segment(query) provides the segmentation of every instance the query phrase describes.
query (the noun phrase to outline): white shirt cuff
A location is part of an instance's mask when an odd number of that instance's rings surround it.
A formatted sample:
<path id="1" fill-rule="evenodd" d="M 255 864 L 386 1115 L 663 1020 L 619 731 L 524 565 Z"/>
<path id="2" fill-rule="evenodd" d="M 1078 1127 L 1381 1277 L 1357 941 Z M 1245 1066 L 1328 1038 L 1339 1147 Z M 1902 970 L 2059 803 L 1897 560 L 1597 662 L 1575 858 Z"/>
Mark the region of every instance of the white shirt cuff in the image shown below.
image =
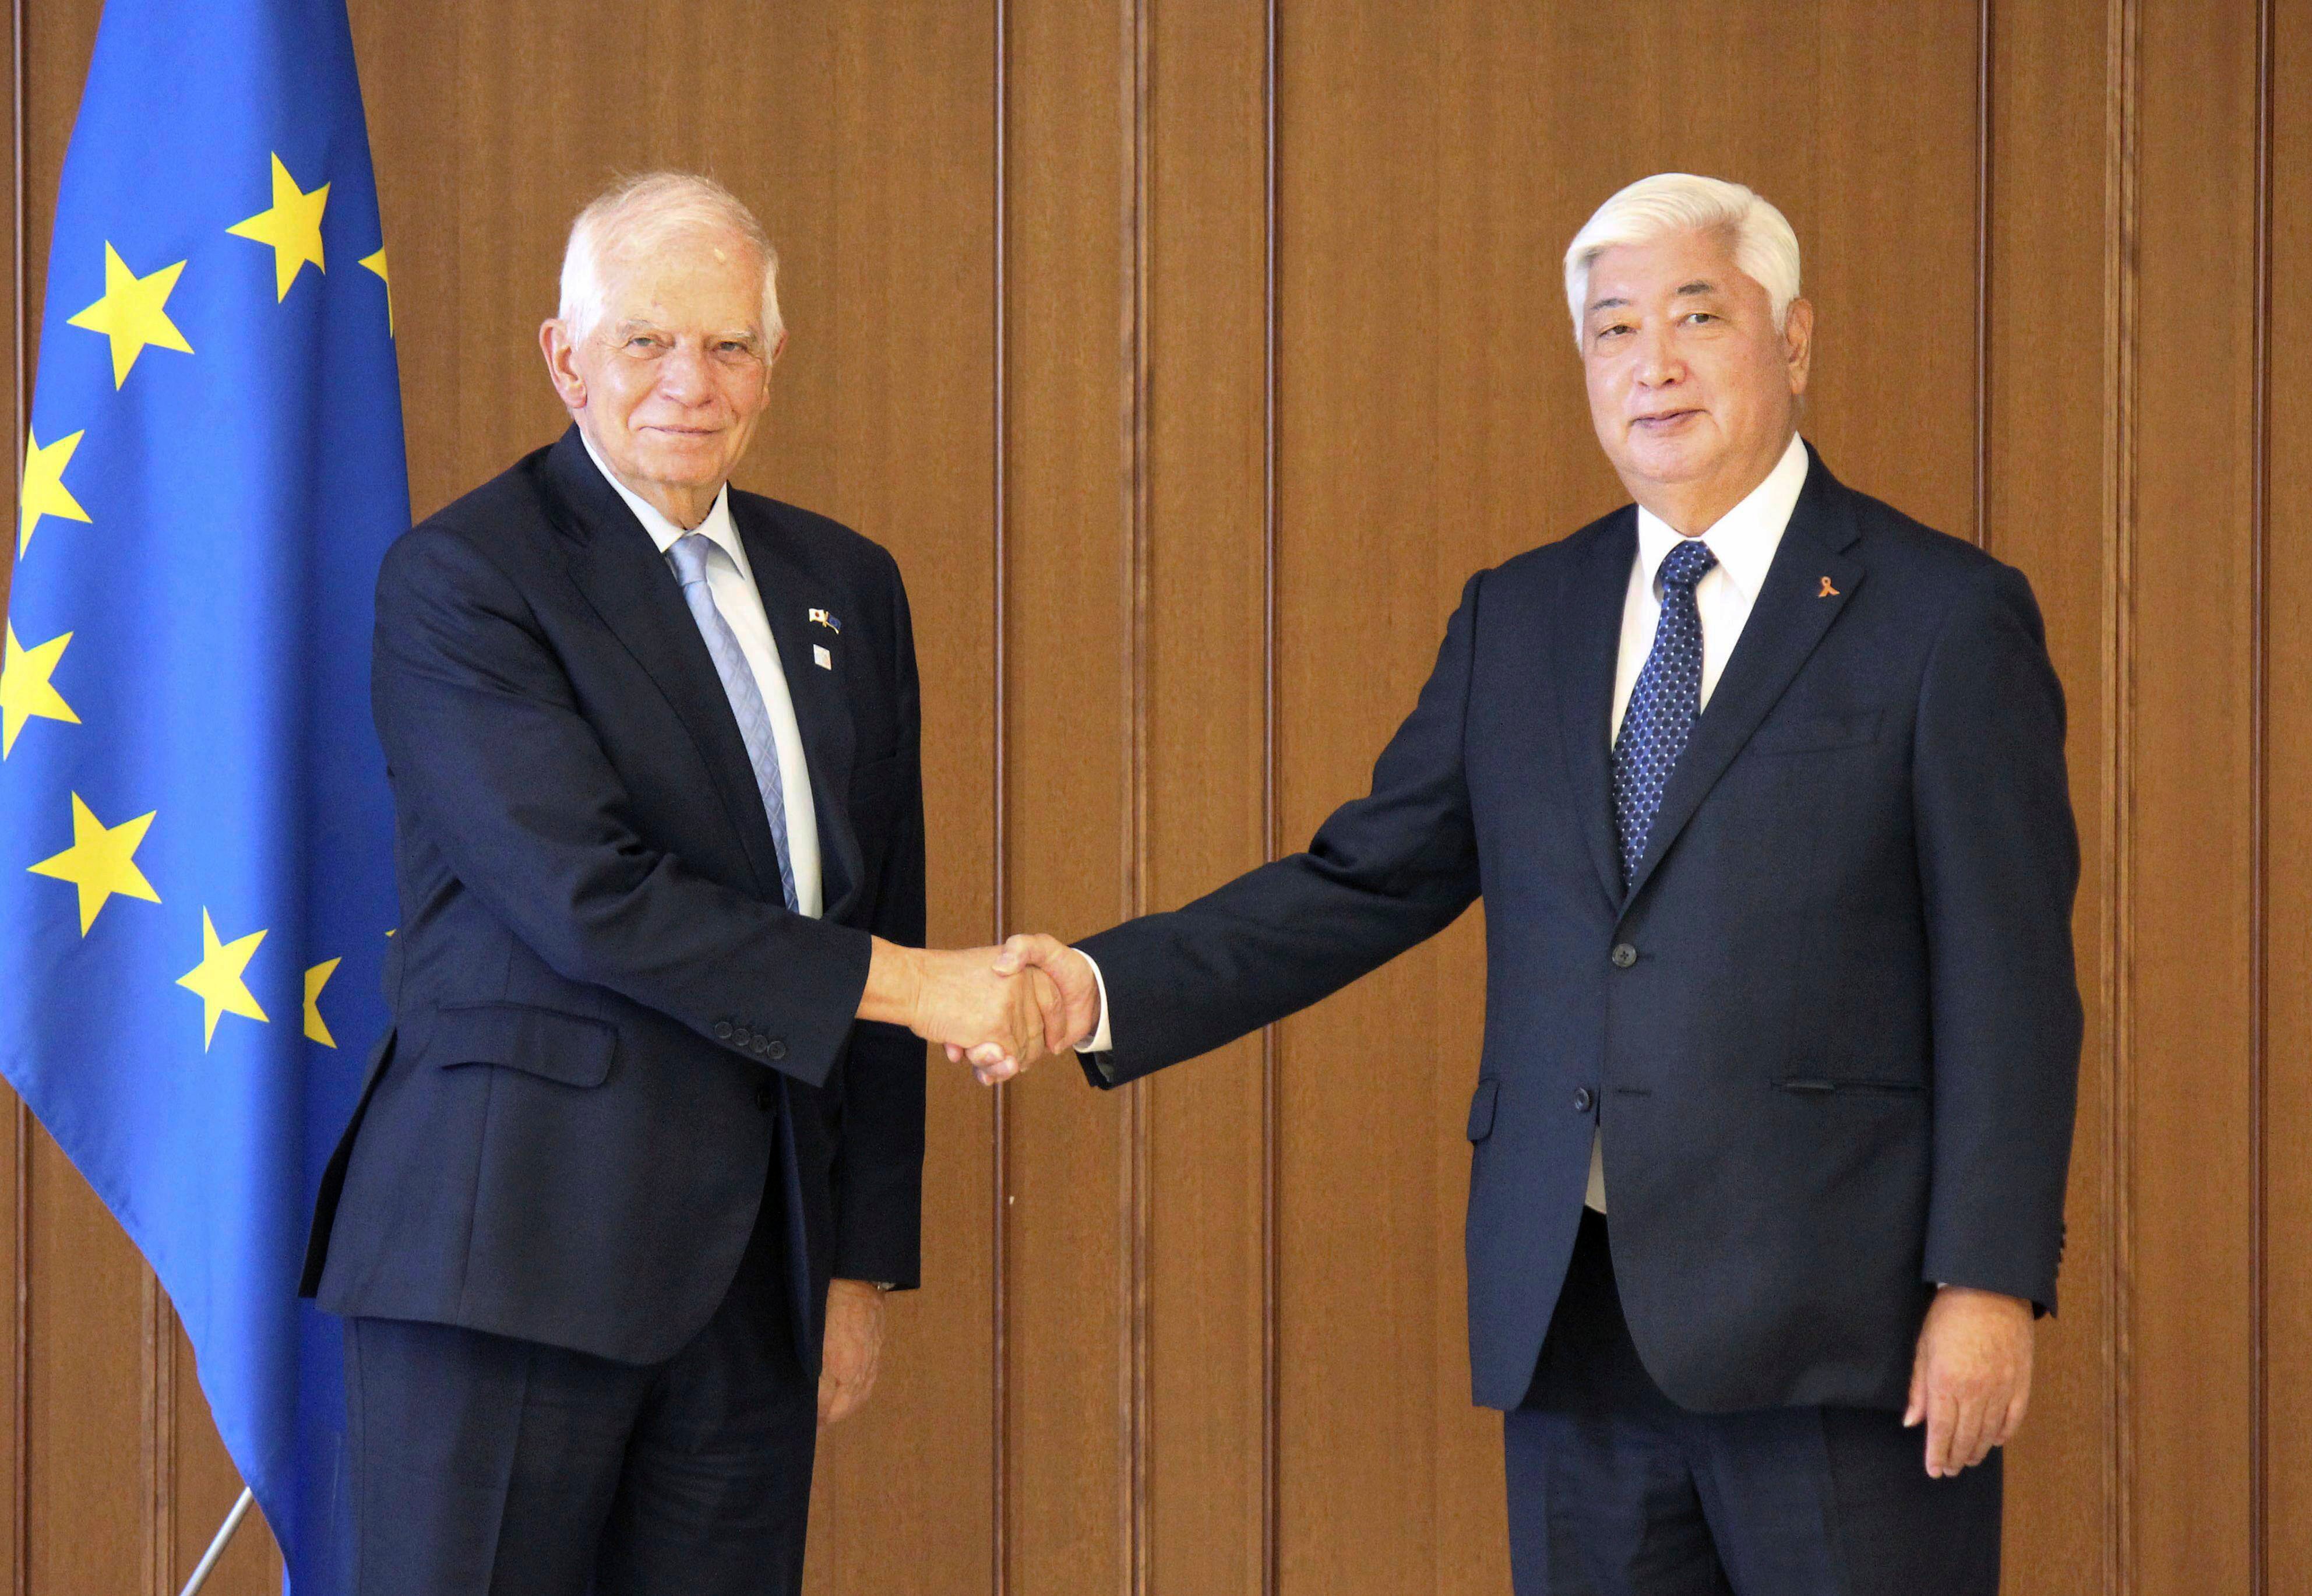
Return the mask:
<path id="1" fill-rule="evenodd" d="M 1095 1030 L 1090 1039 L 1078 1044 L 1074 1049 L 1078 1054 L 1106 1052 L 1113 1048 L 1108 1003 L 1103 976 L 1096 961 L 1088 954 L 1082 954 L 1093 971 L 1099 998 L 1099 1019 Z"/>

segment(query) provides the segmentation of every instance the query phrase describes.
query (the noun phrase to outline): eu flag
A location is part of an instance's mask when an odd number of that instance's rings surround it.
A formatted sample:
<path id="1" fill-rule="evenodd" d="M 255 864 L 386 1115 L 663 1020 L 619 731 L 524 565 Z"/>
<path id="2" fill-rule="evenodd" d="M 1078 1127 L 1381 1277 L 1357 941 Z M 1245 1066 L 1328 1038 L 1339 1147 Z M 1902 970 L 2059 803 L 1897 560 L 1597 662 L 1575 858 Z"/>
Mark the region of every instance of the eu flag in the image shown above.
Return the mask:
<path id="1" fill-rule="evenodd" d="M 357 1093 L 363 1051 L 385 1022 L 377 974 L 393 918 L 390 801 L 366 708 L 372 583 L 381 553 L 409 516 L 384 248 L 344 0 L 108 0 L 62 179 L 49 266 L 0 688 L 0 1067 L 151 1261 L 188 1329 L 220 1432 L 308 1592 L 338 1585 L 341 1380 L 336 1323 L 295 1299 L 301 1246 L 320 1171 Z"/>

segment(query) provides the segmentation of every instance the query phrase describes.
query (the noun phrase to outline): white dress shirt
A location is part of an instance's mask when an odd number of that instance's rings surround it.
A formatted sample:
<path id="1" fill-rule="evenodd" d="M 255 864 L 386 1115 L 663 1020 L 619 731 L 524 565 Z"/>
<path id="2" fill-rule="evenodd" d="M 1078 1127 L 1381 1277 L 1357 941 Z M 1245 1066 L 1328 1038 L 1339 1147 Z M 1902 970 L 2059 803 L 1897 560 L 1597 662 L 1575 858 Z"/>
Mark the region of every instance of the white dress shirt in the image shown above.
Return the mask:
<path id="1" fill-rule="evenodd" d="M 1696 585 L 1695 600 L 1703 633 L 1703 659 L 1698 709 L 1706 707 L 1747 620 L 1795 508 L 1808 473 L 1809 454 L 1795 433 L 1776 465 L 1753 491 L 1700 536 L 1718 560 Z M 1660 565 L 1683 536 L 1642 506 L 1637 512 L 1638 548 L 1625 601 L 1609 736 L 1616 739 L 1635 685 L 1652 646 L 1660 615 Z M 1601 1131 L 1594 1136 L 1586 1205 L 1602 1214 L 1606 1206 Z M 1100 1053 L 1113 1047 L 1104 979 L 1089 954 L 1099 991 L 1100 1020 L 1094 1035 L 1077 1050 Z"/>
<path id="2" fill-rule="evenodd" d="M 823 912 L 820 855 L 814 806 L 801 734 L 766 612 L 730 510 L 727 483 L 699 527 L 682 530 L 620 480 L 581 429 L 581 436 L 594 464 L 635 514 L 672 570 L 671 548 L 688 531 L 706 536 L 711 547 L 706 562 L 707 582 L 716 607 L 736 638 L 754 678 L 770 723 L 777 753 L 787 828 L 786 844 L 800 913 L 816 918 Z"/>

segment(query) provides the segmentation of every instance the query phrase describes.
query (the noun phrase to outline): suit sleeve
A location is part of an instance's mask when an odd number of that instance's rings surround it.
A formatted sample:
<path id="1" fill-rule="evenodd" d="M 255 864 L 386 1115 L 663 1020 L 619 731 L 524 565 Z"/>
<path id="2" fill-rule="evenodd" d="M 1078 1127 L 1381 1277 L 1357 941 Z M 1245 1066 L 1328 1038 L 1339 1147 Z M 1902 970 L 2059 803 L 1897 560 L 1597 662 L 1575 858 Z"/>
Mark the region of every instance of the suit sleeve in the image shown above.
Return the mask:
<path id="1" fill-rule="evenodd" d="M 2002 1293 L 2054 1311 L 2063 1235 L 2062 1214 L 2074 1118 L 2083 1018 L 2073 960 L 2071 916 L 2080 864 L 2063 757 L 2066 712 L 2036 604 L 2023 575 L 2006 566 L 1985 566 L 1947 618 L 1927 666 L 1914 735 L 1914 808 L 1930 963 L 1933 1099 L 1931 1179 L 1923 1278 Z"/>
<path id="2" fill-rule="evenodd" d="M 778 1037 L 786 1052 L 775 1066 L 814 1087 L 823 1082 L 850 1033 L 871 956 L 867 932 L 807 918 L 705 879 L 639 836 L 626 790 L 516 585 L 465 535 L 437 525 L 408 532 L 390 549 L 379 583 L 372 684 L 376 723 L 398 796 L 464 883 L 559 975 L 608 988 L 670 1016 L 713 1041 L 717 1022 Z"/>
<path id="3" fill-rule="evenodd" d="M 836 1213 L 834 1275 L 912 1288 L 920 1283 L 921 1199 L 925 1108 L 925 1043 L 902 1026 L 862 1022 L 843 1069 L 843 1134 L 833 1181 Z M 900 718 L 900 747 L 891 776 L 898 794 L 870 922 L 875 934 L 902 946 L 923 946 L 926 929 L 925 847 L 921 763 L 920 694 L 909 608 L 896 565 L 889 568 L 891 637 L 889 660 Z"/>
<path id="4" fill-rule="evenodd" d="M 1463 753 L 1473 645 L 1483 574 L 1468 582 L 1417 703 L 1376 762 L 1371 791 L 1328 817 L 1306 851 L 1273 862 L 1175 911 L 1143 916 L 1088 939 L 1081 946 L 1099 965 L 1111 1010 L 1113 1051 L 1082 1057 L 1093 1085 L 1109 1087 L 1212 1050 L 1326 997 L 1451 924 L 1479 895 L 1479 872 Z"/>

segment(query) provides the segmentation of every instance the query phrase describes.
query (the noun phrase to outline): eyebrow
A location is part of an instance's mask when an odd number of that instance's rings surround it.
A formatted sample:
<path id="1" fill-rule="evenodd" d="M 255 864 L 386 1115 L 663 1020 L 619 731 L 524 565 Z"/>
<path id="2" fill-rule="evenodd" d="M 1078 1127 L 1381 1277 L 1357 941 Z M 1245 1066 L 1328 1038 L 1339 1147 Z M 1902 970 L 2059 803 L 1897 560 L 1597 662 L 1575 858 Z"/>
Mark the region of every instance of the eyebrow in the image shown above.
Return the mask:
<path id="1" fill-rule="evenodd" d="M 734 340 L 758 346 L 763 340 L 762 335 L 754 329 L 740 328 L 722 330 L 706 335 L 706 342 Z M 613 329 L 613 336 L 621 341 L 637 333 L 661 331 L 660 325 L 647 318 L 635 318 L 617 324 Z"/>
<path id="2" fill-rule="evenodd" d="M 1684 297 L 1712 294 L 1718 291 L 1718 285 L 1706 280 L 1695 280 L 1681 285 L 1675 293 L 1673 297 Z"/>

